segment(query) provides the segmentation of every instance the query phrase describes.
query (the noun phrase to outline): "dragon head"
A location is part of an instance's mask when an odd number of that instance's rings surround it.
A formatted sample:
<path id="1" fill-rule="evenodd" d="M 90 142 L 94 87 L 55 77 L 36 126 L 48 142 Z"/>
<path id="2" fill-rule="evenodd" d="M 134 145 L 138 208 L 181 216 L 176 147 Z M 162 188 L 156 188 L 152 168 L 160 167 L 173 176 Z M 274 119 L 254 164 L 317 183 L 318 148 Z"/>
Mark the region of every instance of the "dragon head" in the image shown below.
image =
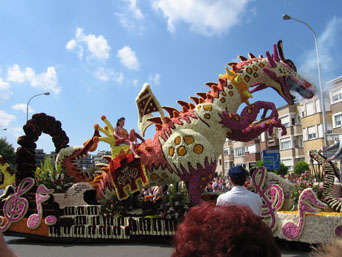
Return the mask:
<path id="1" fill-rule="evenodd" d="M 316 90 L 313 84 L 312 84 L 299 75 L 297 72 L 296 66 L 294 64 L 290 59 L 285 59 L 282 45 L 282 41 L 280 40 L 277 45 L 274 45 L 274 52 L 272 56 L 267 50 L 265 60 L 267 60 L 265 63 L 265 67 L 263 67 L 263 71 L 267 74 L 270 80 L 265 84 L 260 84 L 256 83 L 250 87 L 256 87 L 250 91 L 252 93 L 258 91 L 267 87 L 271 87 L 276 90 L 278 94 L 284 98 L 288 104 L 294 104 L 295 96 L 290 92 L 296 92 L 304 98 L 308 99 L 313 97 Z"/>

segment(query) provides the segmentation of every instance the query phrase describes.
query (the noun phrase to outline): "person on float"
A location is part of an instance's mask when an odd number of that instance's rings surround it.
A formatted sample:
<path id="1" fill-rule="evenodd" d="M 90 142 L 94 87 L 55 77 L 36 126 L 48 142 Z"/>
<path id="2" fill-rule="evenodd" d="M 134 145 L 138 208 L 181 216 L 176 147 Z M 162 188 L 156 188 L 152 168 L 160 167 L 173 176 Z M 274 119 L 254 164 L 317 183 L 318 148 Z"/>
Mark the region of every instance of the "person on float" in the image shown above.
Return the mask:
<path id="1" fill-rule="evenodd" d="M 231 190 L 219 196 L 216 203 L 218 206 L 227 205 L 243 205 L 249 207 L 256 215 L 261 216 L 261 212 L 262 202 L 260 196 L 250 191 L 244 186 L 248 173 L 240 164 L 231 168 L 228 173 L 228 181 L 233 186 Z"/>
<path id="2" fill-rule="evenodd" d="M 137 144 L 137 138 L 139 138 L 143 143 L 144 141 L 144 139 L 137 133 L 136 133 L 134 129 L 131 129 L 130 133 L 128 134 L 127 130 L 124 127 L 125 123 L 125 119 L 126 118 L 122 117 L 117 120 L 116 126 L 114 129 L 114 136 L 117 140 L 117 145 L 120 145 L 125 144 L 130 145 L 130 149 L 131 151 L 134 155 L 134 157 L 138 158 L 137 154 L 135 152 L 135 148 Z"/>

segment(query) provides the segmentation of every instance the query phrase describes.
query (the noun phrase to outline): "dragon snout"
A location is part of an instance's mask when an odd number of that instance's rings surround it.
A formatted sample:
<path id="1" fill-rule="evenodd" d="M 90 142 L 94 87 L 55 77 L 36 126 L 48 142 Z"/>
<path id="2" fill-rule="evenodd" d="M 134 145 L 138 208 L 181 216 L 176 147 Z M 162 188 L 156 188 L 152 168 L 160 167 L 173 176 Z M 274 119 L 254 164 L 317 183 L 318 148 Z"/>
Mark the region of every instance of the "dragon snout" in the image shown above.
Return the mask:
<path id="1" fill-rule="evenodd" d="M 308 99 L 312 98 L 315 94 L 315 90 L 314 92 L 315 87 L 310 82 L 306 81 L 298 81 L 289 76 L 286 80 L 286 82 L 290 90 L 290 91 L 295 92 L 302 96 L 304 98 Z"/>

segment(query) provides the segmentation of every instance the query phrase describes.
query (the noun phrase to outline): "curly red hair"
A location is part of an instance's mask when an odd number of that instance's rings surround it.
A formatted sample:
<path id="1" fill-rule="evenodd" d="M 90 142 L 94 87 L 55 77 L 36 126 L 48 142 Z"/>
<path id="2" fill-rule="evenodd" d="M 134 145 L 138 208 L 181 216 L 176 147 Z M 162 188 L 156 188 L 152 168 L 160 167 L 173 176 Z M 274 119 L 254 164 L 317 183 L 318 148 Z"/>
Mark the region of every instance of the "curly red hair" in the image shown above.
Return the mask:
<path id="1" fill-rule="evenodd" d="M 192 208 L 186 216 L 185 219 L 179 226 L 174 237 L 174 242 L 175 250 L 171 257 L 194 257 L 198 256 L 205 257 L 237 257 L 241 256 L 246 257 L 251 256 L 258 257 L 280 257 L 281 255 L 279 250 L 275 243 L 272 233 L 264 222 L 248 208 L 241 206 L 232 205 L 226 206 L 216 206 L 214 202 L 205 202 L 200 205 Z"/>

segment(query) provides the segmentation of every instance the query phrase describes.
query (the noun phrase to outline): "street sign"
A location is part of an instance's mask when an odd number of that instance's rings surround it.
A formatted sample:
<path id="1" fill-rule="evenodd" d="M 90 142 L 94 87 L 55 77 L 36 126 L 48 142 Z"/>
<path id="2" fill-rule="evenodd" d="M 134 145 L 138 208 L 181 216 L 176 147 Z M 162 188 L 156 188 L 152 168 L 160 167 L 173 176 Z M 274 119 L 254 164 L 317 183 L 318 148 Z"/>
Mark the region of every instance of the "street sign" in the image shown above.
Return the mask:
<path id="1" fill-rule="evenodd" d="M 268 170 L 272 170 L 279 169 L 280 167 L 280 155 L 279 150 L 263 150 L 263 166 L 267 168 Z"/>

